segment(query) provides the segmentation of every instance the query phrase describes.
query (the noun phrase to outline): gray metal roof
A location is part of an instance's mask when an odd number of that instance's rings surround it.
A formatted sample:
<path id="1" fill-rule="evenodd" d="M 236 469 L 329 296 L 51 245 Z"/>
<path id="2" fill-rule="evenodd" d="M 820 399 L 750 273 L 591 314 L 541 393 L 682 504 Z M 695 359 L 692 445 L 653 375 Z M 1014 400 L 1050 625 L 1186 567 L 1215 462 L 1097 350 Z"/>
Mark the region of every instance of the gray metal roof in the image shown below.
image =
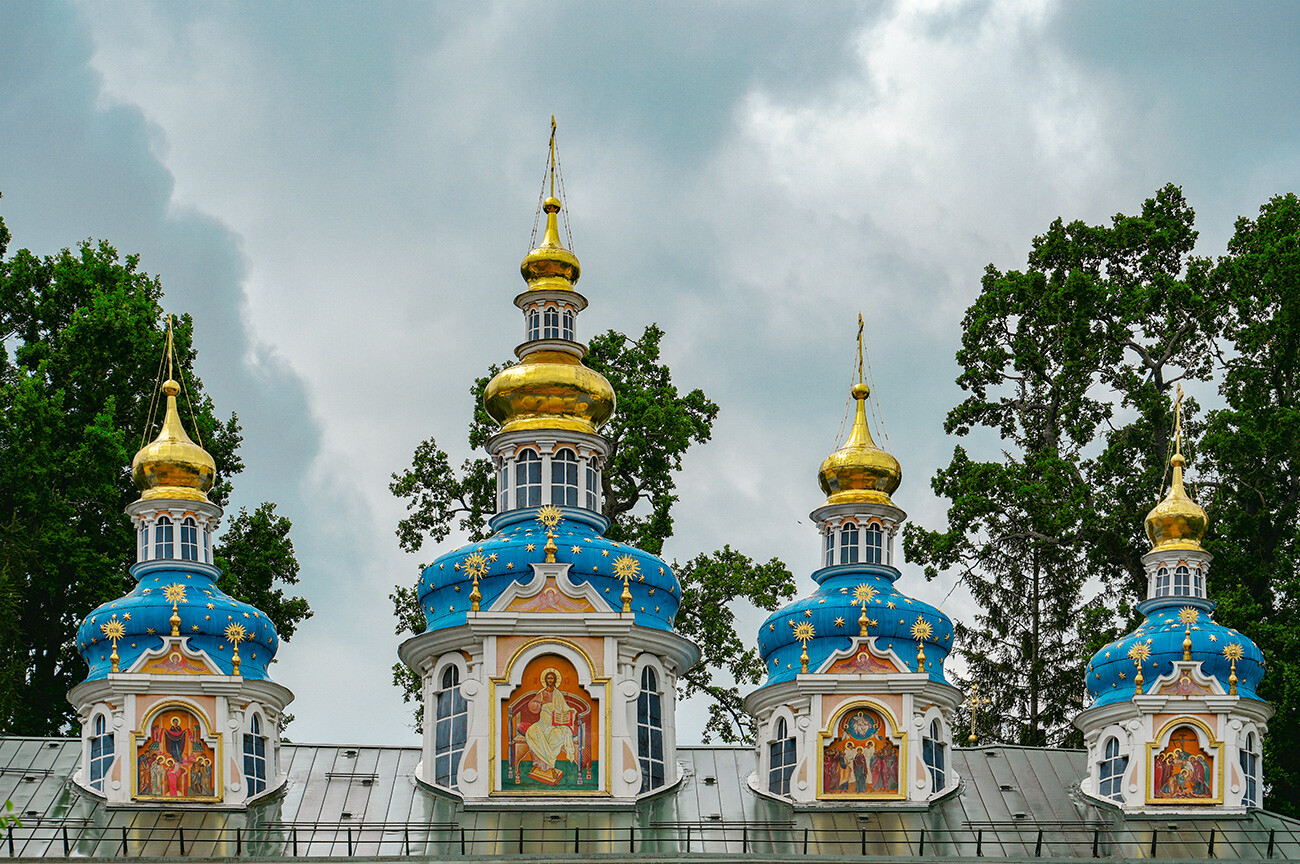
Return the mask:
<path id="1" fill-rule="evenodd" d="M 285 744 L 282 750 L 289 778 L 285 788 L 246 812 L 187 809 L 111 808 L 70 784 L 81 744 L 73 739 L 0 738 L 0 794 L 11 800 L 22 823 L 0 841 L 0 857 L 185 857 L 411 856 L 427 859 L 544 856 L 575 860 L 612 855 L 650 859 L 683 855 L 782 858 L 806 855 L 934 860 L 983 857 L 1017 860 L 1037 857 L 1187 860 L 1300 859 L 1300 822 L 1258 810 L 1238 818 L 1126 818 L 1115 809 L 1084 800 L 1076 787 L 1086 768 L 1083 751 L 993 746 L 954 751 L 952 762 L 964 781 L 958 791 L 927 809 L 901 809 L 859 804 L 800 809 L 755 793 L 746 780 L 755 767 L 753 749 L 740 747 L 684 747 L 677 752 L 686 776 L 676 788 L 627 808 L 511 804 L 466 808 L 457 799 L 428 791 L 413 780 L 419 748 Z"/>

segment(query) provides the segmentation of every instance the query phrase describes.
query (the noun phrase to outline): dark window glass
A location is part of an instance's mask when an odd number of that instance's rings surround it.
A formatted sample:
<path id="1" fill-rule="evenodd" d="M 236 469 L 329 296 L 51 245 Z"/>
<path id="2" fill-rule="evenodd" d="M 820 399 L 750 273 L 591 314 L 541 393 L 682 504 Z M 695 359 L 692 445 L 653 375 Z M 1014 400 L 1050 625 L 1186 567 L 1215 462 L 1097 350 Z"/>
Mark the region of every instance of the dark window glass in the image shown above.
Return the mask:
<path id="1" fill-rule="evenodd" d="M 450 789 L 458 789 L 458 768 L 467 738 L 467 721 L 468 707 L 459 690 L 459 668 L 450 664 L 443 671 L 440 682 L 440 687 L 435 696 L 434 736 L 435 740 L 435 784 Z"/>
<path id="2" fill-rule="evenodd" d="M 533 450 L 525 449 L 519 453 L 516 463 L 515 481 L 516 508 L 532 507 L 541 506 L 541 465 L 540 456 Z"/>
<path id="3" fill-rule="evenodd" d="M 578 465 L 577 458 L 573 451 L 561 448 L 552 458 L 551 463 L 552 472 L 551 503 L 556 506 L 569 506 L 576 507 L 578 502 Z"/>
<path id="4" fill-rule="evenodd" d="M 655 671 L 648 666 L 643 669 L 637 711 L 637 730 L 639 758 L 642 776 L 641 792 L 647 792 L 664 784 L 665 762 L 661 708 L 661 700 Z"/>
<path id="5" fill-rule="evenodd" d="M 154 559 L 174 558 L 174 551 L 173 524 L 168 516 L 159 516 L 155 524 L 154 537 Z"/>

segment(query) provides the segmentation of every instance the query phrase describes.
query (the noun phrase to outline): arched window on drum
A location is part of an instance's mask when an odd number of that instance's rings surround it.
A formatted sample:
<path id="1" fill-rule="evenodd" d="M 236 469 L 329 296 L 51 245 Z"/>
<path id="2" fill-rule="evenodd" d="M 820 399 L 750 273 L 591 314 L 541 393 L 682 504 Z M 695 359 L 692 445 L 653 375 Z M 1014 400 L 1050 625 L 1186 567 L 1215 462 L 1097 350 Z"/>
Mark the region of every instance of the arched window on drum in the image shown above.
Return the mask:
<path id="1" fill-rule="evenodd" d="M 930 725 L 928 736 L 923 737 L 923 759 L 931 779 L 932 792 L 938 792 L 946 786 L 946 746 L 943 739 L 941 722 L 936 717 Z"/>
<path id="2" fill-rule="evenodd" d="M 548 339 L 556 339 L 560 338 L 560 316 L 558 310 L 554 307 L 547 307 L 543 314 L 543 338 Z"/>
<path id="3" fill-rule="evenodd" d="M 459 670 L 456 665 L 448 665 L 443 671 L 435 699 L 434 740 L 435 784 L 452 790 L 458 788 L 458 768 L 467 738 L 467 724 L 468 704 L 460 693 Z"/>
<path id="4" fill-rule="evenodd" d="M 186 516 L 180 523 L 180 547 L 182 560 L 198 561 L 200 552 L 197 521 L 192 517 Z"/>
<path id="5" fill-rule="evenodd" d="M 769 769 L 768 788 L 771 793 L 782 795 L 790 795 L 790 782 L 796 763 L 796 739 L 788 733 L 788 727 L 785 718 L 778 718 L 774 727 L 772 740 L 769 746 Z"/>
<path id="6" fill-rule="evenodd" d="M 1255 733 L 1248 733 L 1245 738 L 1244 745 L 1240 751 L 1240 763 L 1245 782 L 1242 804 L 1248 807 L 1258 807 L 1258 779 L 1259 757 L 1255 744 Z"/>
<path id="7" fill-rule="evenodd" d="M 517 456 L 515 466 L 515 507 L 520 508 L 541 506 L 541 458 L 535 450 L 523 449 Z"/>
<path id="8" fill-rule="evenodd" d="M 1174 577 L 1174 590 L 1173 592 L 1175 596 L 1191 596 L 1191 578 L 1189 566 L 1183 565 L 1178 565 L 1175 570 Z"/>
<path id="9" fill-rule="evenodd" d="M 114 756 L 114 739 L 103 714 L 97 714 L 94 720 L 90 742 L 89 777 L 89 785 L 93 788 L 102 792 L 105 778 Z"/>
<path id="10" fill-rule="evenodd" d="M 577 507 L 579 490 L 578 483 L 578 461 L 575 453 L 569 449 L 560 449 L 551 459 L 551 505 Z"/>
<path id="11" fill-rule="evenodd" d="M 267 788 L 267 738 L 263 733 L 262 722 L 258 713 L 253 713 L 249 722 L 248 730 L 243 737 L 243 749 L 244 771 L 249 797 L 259 794 Z"/>
<path id="12" fill-rule="evenodd" d="M 1156 570 L 1155 593 L 1155 597 L 1166 596 L 1170 593 L 1170 574 L 1167 567 L 1161 566 Z"/>
<path id="13" fill-rule="evenodd" d="M 841 527 L 840 536 L 840 564 L 858 563 L 859 558 L 859 526 L 853 522 L 847 522 Z"/>
<path id="14" fill-rule="evenodd" d="M 872 523 L 865 528 L 865 563 L 883 563 L 883 532 L 878 524 Z"/>
<path id="15" fill-rule="evenodd" d="M 647 792 L 663 785 L 665 781 L 665 760 L 663 736 L 662 699 L 655 670 L 648 666 L 642 670 L 637 708 L 638 753 L 642 778 L 641 793 Z"/>
<path id="16" fill-rule="evenodd" d="M 1099 766 L 1099 791 L 1102 797 L 1118 801 L 1123 801 L 1122 787 L 1123 776 L 1127 768 L 1128 756 L 1120 756 L 1118 738 L 1110 737 L 1105 744 L 1103 758 Z"/>
<path id="17" fill-rule="evenodd" d="M 574 329 L 575 317 L 572 310 L 567 309 L 563 311 L 562 320 L 562 338 L 570 341 L 574 341 Z"/>
<path id="18" fill-rule="evenodd" d="M 154 559 L 174 558 L 174 527 L 170 517 L 161 514 L 155 522 L 154 531 Z"/>
<path id="19" fill-rule="evenodd" d="M 527 335 L 528 341 L 534 341 L 541 338 L 541 315 L 537 309 L 532 309 L 527 313 L 528 327 Z"/>

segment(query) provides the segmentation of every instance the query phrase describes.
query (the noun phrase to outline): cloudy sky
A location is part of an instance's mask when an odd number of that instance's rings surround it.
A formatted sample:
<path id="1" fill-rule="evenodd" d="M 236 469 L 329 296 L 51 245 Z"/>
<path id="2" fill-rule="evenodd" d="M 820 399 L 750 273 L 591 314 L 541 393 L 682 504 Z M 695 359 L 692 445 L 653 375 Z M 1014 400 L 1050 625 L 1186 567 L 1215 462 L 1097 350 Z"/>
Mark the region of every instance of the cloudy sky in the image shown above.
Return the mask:
<path id="1" fill-rule="evenodd" d="M 944 510 L 927 481 L 952 452 L 941 419 L 959 399 L 953 355 L 984 266 L 1022 267 L 1031 239 L 1059 215 L 1097 222 L 1133 210 L 1167 180 L 1180 184 L 1198 214 L 1202 254 L 1221 252 L 1234 220 L 1300 181 L 1299 8 L 1281 3 L 982 2 L 848 3 L 76 3 L 0 0 L 0 210 L 20 247 L 49 253 L 91 237 L 108 239 L 164 281 L 167 309 L 196 315 L 200 373 L 222 412 L 238 411 L 247 438 L 235 505 L 274 499 L 293 522 L 305 593 L 317 613 L 281 651 L 275 675 L 297 693 L 295 740 L 414 744 L 409 714 L 388 679 L 396 648 L 388 594 L 396 582 L 413 583 L 418 559 L 399 552 L 392 529 L 403 511 L 386 486 L 427 436 L 464 459 L 470 381 L 523 338 L 515 297 L 543 174 L 550 115 L 556 115 L 574 242 L 590 307 L 579 323 L 584 334 L 660 323 L 677 384 L 701 388 L 722 406 L 712 442 L 691 452 L 679 482 L 678 529 L 665 554 L 681 559 L 729 543 L 755 557 L 781 556 L 809 588 L 818 542 L 806 514 L 822 500 L 814 474 L 841 430 L 861 310 L 889 444 L 905 469 L 897 500 L 920 523 L 939 528 Z M 968 606 L 950 579 L 929 584 L 905 564 L 902 588 L 963 616 Z"/>

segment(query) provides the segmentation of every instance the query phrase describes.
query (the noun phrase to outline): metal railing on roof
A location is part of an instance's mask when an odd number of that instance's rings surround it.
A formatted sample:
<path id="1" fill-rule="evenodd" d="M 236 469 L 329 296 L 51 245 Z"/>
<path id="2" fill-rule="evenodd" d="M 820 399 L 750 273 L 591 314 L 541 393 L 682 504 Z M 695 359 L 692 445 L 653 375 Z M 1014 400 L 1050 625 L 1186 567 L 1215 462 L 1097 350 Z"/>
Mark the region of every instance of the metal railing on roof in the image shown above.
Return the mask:
<path id="1" fill-rule="evenodd" d="M 1213 827 L 1155 824 L 1126 828 L 1066 822 L 1019 825 L 1003 823 L 972 824 L 960 827 L 888 828 L 866 825 L 856 828 L 821 828 L 788 823 L 688 822 L 605 826 L 509 825 L 466 827 L 452 823 L 335 822 L 273 822 L 249 827 L 186 825 L 182 816 L 175 824 L 108 826 L 79 820 L 43 819 L 7 828 L 0 854 L 21 858 L 121 857 L 173 858 L 472 857 L 510 856 L 687 855 L 744 854 L 752 857 L 806 855 L 850 857 L 943 858 L 1155 858 L 1246 860 L 1300 859 L 1300 836 L 1286 827 L 1267 829 L 1254 821 L 1236 825 L 1220 822 Z"/>

